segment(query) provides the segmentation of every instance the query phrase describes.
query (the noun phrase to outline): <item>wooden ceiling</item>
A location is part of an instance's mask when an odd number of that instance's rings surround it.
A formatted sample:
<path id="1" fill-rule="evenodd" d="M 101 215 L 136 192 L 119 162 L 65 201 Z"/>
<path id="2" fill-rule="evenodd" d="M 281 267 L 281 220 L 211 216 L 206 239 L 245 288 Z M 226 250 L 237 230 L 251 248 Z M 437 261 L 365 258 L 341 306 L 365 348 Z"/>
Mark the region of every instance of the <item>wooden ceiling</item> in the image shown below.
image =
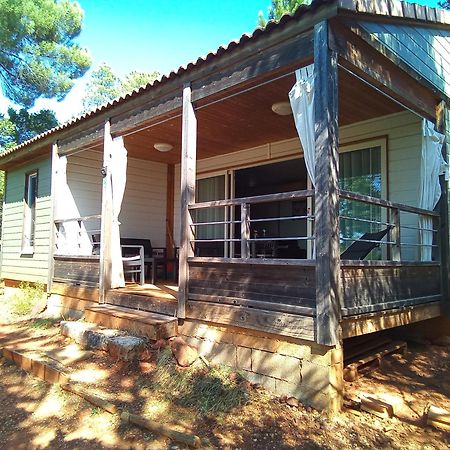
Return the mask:
<path id="1" fill-rule="evenodd" d="M 228 92 L 222 95 L 222 99 L 214 103 L 197 105 L 198 139 L 198 159 L 201 159 L 254 147 L 268 143 L 296 137 L 297 134 L 292 116 L 279 116 L 272 112 L 271 107 L 274 102 L 288 101 L 288 93 L 295 81 L 294 73 L 278 80 L 233 96 Z M 181 111 L 175 111 L 172 118 L 167 117 L 155 124 L 148 124 L 147 128 L 125 137 L 125 143 L 130 157 L 146 159 L 173 164 L 180 162 L 181 136 Z M 339 75 L 339 122 L 341 126 L 401 111 L 401 107 L 377 91 L 341 69 Z M 154 149 L 153 145 L 159 142 L 171 143 L 174 148 L 170 152 L 162 153 Z"/>

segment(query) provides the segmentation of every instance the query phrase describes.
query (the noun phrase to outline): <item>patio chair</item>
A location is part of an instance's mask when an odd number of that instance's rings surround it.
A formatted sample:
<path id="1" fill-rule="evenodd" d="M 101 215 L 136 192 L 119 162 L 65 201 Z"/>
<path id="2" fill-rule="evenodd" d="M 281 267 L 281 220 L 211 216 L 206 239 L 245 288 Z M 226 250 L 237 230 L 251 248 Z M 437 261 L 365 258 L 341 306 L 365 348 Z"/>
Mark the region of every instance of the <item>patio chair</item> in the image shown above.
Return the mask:
<path id="1" fill-rule="evenodd" d="M 363 234 L 360 238 L 352 243 L 341 255 L 341 259 L 346 260 L 361 260 L 365 259 L 370 252 L 374 249 L 380 246 L 381 241 L 388 233 L 393 226 L 391 225 L 386 228 L 378 232 L 372 233 L 367 233 Z"/>
<path id="2" fill-rule="evenodd" d="M 144 286 L 145 282 L 145 268 L 144 245 L 125 245 L 121 244 L 123 269 L 124 274 L 131 274 L 132 280 L 134 283 L 135 279 L 135 274 L 139 274 L 139 284 Z"/>

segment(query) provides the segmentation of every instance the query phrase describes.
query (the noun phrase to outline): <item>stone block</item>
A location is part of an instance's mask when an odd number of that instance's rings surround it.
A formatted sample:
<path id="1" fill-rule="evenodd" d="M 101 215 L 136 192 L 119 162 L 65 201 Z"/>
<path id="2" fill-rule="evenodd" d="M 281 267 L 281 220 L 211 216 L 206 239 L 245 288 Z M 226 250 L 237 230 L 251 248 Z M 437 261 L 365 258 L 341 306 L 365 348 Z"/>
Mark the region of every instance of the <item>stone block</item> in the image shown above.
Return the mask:
<path id="1" fill-rule="evenodd" d="M 208 354 L 204 355 L 208 360 L 215 364 L 220 364 L 236 368 L 236 348 L 234 345 L 221 343 L 213 343 L 209 350 Z"/>
<path id="2" fill-rule="evenodd" d="M 331 370 L 329 366 L 324 366 L 320 365 L 307 361 L 303 361 L 301 372 L 301 379 L 303 384 L 309 387 L 318 387 L 318 390 L 322 390 L 326 388 L 330 385 Z"/>
<path id="3" fill-rule="evenodd" d="M 322 347 L 314 346 L 311 350 L 311 354 L 309 360 L 314 363 L 320 365 L 327 366 L 337 364 L 343 362 L 343 353 L 341 348 L 336 348 Z"/>
<path id="4" fill-rule="evenodd" d="M 249 382 L 259 384 L 265 388 L 266 389 L 274 393 L 276 392 L 276 382 L 275 378 L 270 377 L 252 372 L 246 371 L 242 371 L 241 373 Z"/>
<path id="5" fill-rule="evenodd" d="M 128 361 L 134 359 L 138 359 L 142 351 L 145 349 L 146 339 L 144 338 L 132 336 L 116 336 L 108 339 L 107 345 L 107 349 L 111 356 L 115 358 Z"/>
<path id="6" fill-rule="evenodd" d="M 246 370 L 251 371 L 252 355 L 252 349 L 243 347 L 238 347 L 236 348 L 237 356 L 236 363 L 236 367 L 241 370 Z"/>
<path id="7" fill-rule="evenodd" d="M 252 371 L 264 375 L 295 383 L 301 381 L 301 361 L 297 358 L 259 350 L 252 349 Z"/>
<path id="8" fill-rule="evenodd" d="M 94 329 L 97 327 L 96 324 L 84 322 L 70 321 L 60 321 L 60 328 L 61 334 L 68 337 L 72 339 L 79 344 L 84 346 L 86 344 L 86 340 L 85 336 L 86 332 Z"/>
<path id="9" fill-rule="evenodd" d="M 292 396 L 300 400 L 301 396 L 302 388 L 302 382 L 292 383 L 282 380 L 275 379 L 275 393 L 281 396 L 283 395 Z"/>
<path id="10" fill-rule="evenodd" d="M 108 349 L 109 341 L 113 338 L 125 335 L 124 333 L 118 330 L 108 329 L 103 329 L 97 328 L 85 331 L 83 339 L 83 347 L 87 349 L 93 349 L 107 351 Z"/>

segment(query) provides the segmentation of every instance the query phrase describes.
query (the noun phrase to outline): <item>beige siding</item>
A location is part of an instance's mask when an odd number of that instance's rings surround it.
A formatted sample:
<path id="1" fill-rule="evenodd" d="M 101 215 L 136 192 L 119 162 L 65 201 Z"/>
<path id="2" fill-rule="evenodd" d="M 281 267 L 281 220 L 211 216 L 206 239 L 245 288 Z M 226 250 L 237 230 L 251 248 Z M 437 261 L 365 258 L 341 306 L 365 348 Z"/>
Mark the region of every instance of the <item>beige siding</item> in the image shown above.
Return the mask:
<path id="1" fill-rule="evenodd" d="M 166 206 L 167 172 L 167 164 L 128 158 L 127 173 L 127 183 L 119 219 L 121 223 L 121 236 L 128 238 L 147 238 L 151 240 L 153 247 L 165 246 Z M 68 158 L 68 182 L 80 216 L 101 214 L 101 201 L 102 179 L 100 171 L 102 166 L 102 152 L 86 151 Z"/>
<path id="2" fill-rule="evenodd" d="M 388 198 L 394 201 L 410 205 L 417 206 L 418 198 L 417 182 L 419 174 L 421 135 L 420 137 L 420 118 L 409 112 L 403 112 L 347 126 L 340 129 L 341 145 L 349 144 L 357 141 L 367 140 L 387 136 Z M 296 157 L 296 155 L 302 155 L 298 139 L 291 139 L 217 157 L 200 160 L 197 165 L 197 171 L 200 176 L 204 175 L 208 172 L 259 164 L 282 158 Z M 175 190 L 175 239 L 178 246 L 180 230 L 180 200 L 179 189 Z M 404 231 L 403 241 L 417 242 L 417 231 Z M 402 217 L 404 224 L 416 225 L 416 221 L 413 216 Z M 410 247 L 404 255 L 409 259 L 413 258 L 416 249 Z M 180 166 L 176 165 L 176 186 L 180 186 Z"/>
<path id="3" fill-rule="evenodd" d="M 87 150 L 68 157 L 67 172 L 67 182 L 69 186 L 77 208 L 77 216 L 82 217 L 92 215 L 96 215 L 101 213 L 101 208 L 102 178 L 101 173 L 103 154 L 97 151 Z"/>
<path id="4" fill-rule="evenodd" d="M 16 169 L 8 171 L 3 215 L 2 248 L 2 260 L 1 277 L 9 279 L 36 282 L 36 281 L 47 282 L 49 241 L 50 233 L 50 182 L 51 166 L 50 157 L 43 160 L 31 163 Z M 29 256 L 21 256 L 24 204 L 25 174 L 38 168 L 38 193 L 36 205 L 36 221 L 34 254 Z"/>
<path id="5" fill-rule="evenodd" d="M 166 203 L 167 181 L 167 164 L 160 163 L 129 158 L 128 162 L 127 179 L 127 183 L 121 213 L 119 218 L 121 223 L 121 236 L 129 238 L 146 238 L 150 239 L 154 247 L 165 247 L 166 225 Z"/>

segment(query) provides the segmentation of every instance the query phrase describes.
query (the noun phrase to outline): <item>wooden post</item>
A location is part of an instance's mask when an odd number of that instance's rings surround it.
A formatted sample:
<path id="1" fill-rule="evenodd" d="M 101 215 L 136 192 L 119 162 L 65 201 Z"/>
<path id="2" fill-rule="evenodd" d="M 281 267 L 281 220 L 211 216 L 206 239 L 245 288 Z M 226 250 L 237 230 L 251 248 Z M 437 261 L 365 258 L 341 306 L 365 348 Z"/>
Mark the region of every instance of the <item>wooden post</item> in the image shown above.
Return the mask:
<path id="1" fill-rule="evenodd" d="M 52 287 L 54 271 L 54 263 L 55 241 L 55 235 L 56 231 L 54 222 L 55 204 L 56 180 L 56 176 L 58 164 L 59 155 L 58 154 L 58 146 L 56 142 L 52 145 L 51 164 L 51 173 L 50 216 L 50 227 L 49 242 L 48 265 L 47 293 L 50 294 Z"/>
<path id="2" fill-rule="evenodd" d="M 104 128 L 104 140 L 103 163 L 102 174 L 103 178 L 102 187 L 102 202 L 101 225 L 100 254 L 100 268 L 99 291 L 99 303 L 105 303 L 107 291 L 111 288 L 111 268 L 112 264 L 111 257 L 111 230 L 113 214 L 112 207 L 112 186 L 110 162 L 111 158 L 112 142 L 112 138 L 110 132 L 110 122 L 106 121 Z"/>
<path id="3" fill-rule="evenodd" d="M 401 261 L 401 238 L 400 217 L 400 213 L 399 209 L 390 209 L 391 217 L 391 221 L 394 226 L 390 232 L 390 240 L 395 243 L 391 245 L 391 256 L 393 261 Z"/>
<path id="4" fill-rule="evenodd" d="M 196 168 L 197 124 L 195 113 L 191 98 L 191 88 L 189 84 L 186 84 L 183 89 L 182 129 L 181 190 L 181 230 L 179 260 L 179 283 L 177 316 L 181 319 L 185 319 L 186 304 L 188 297 L 188 286 L 189 278 L 188 263 L 187 258 L 194 256 L 193 245 L 194 234 L 193 230 L 191 214 L 188 208 L 190 204 L 195 203 Z"/>
<path id="5" fill-rule="evenodd" d="M 339 166 L 338 143 L 338 88 L 337 53 L 330 50 L 328 36 L 329 32 L 327 21 L 323 21 L 314 26 L 314 55 L 315 89 L 314 103 L 315 113 L 315 133 L 316 155 L 315 178 L 315 234 L 316 256 L 316 341 L 320 344 L 333 346 L 339 344 L 340 340 L 341 294 L 339 228 L 339 207 L 338 182 Z"/>
<path id="6" fill-rule="evenodd" d="M 175 166 L 172 164 L 167 164 L 167 179 L 166 202 L 166 253 L 168 259 L 173 259 L 175 255 L 174 228 L 174 202 L 175 180 Z"/>
<path id="7" fill-rule="evenodd" d="M 443 174 L 439 178 L 441 189 L 441 197 L 438 206 L 440 215 L 438 235 L 439 251 L 441 267 L 441 284 L 442 306 L 442 310 L 445 315 L 450 315 L 449 280 L 449 276 L 448 272 L 449 268 L 449 231 L 448 208 L 448 184 Z M 447 109 L 444 100 L 436 107 L 436 130 L 446 136 L 442 150 L 443 157 L 448 163 L 447 148 L 447 138 L 449 134 L 447 119 L 449 113 Z"/>
<path id="8" fill-rule="evenodd" d="M 241 257 L 246 259 L 250 257 L 250 249 L 249 245 L 250 231 L 250 224 L 249 220 L 250 216 L 250 205 L 246 203 L 242 203 L 241 206 Z"/>

